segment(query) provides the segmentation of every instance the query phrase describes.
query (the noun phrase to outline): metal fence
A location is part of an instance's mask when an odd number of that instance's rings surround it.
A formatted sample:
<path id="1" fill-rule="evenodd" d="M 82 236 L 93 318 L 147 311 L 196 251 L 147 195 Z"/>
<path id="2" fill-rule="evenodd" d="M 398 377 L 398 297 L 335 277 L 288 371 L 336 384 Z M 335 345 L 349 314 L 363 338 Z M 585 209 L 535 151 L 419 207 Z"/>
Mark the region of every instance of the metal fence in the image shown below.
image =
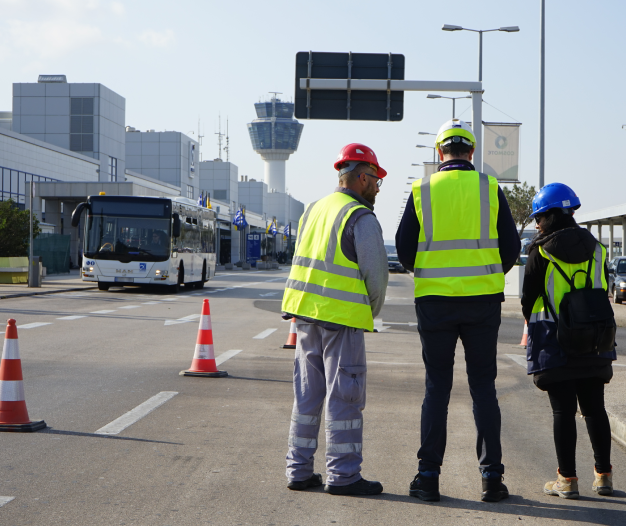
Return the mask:
<path id="1" fill-rule="evenodd" d="M 71 236 L 58 234 L 39 234 L 33 241 L 33 255 L 41 257 L 42 265 L 46 268 L 47 274 L 54 274 L 69 273 L 70 265 L 70 244 Z"/>

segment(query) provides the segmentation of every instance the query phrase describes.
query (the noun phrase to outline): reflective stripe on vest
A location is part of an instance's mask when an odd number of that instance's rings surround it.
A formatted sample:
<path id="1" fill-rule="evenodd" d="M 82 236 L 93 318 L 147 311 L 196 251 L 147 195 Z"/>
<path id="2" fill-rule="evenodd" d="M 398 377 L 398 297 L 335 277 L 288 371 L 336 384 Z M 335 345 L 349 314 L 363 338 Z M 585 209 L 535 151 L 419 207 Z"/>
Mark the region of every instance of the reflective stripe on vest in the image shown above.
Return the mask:
<path id="1" fill-rule="evenodd" d="M 341 249 L 341 237 L 346 223 L 351 214 L 360 208 L 367 208 L 347 194 L 337 192 L 308 206 L 300 222 L 296 252 L 293 258 L 291 271 L 286 286 L 282 308 L 284 312 L 319 320 L 362 329 L 373 330 L 373 322 L 369 298 L 362 275 L 357 265 L 346 258 Z"/>
<path id="2" fill-rule="evenodd" d="M 420 234 L 414 268 L 415 296 L 439 295 L 444 296 L 465 296 L 495 294 L 504 291 L 504 274 L 498 250 L 499 246 L 496 225 L 499 205 L 497 180 L 476 171 L 449 171 L 430 175 L 413 184 L 413 197 L 420 226 Z M 444 197 L 438 193 L 450 189 L 451 184 L 458 185 L 459 190 L 455 192 L 442 204 Z M 455 210 L 463 210 L 462 219 L 453 215 Z M 434 215 L 433 202 L 438 208 L 438 214 Z M 444 239 L 458 234 L 459 239 Z M 437 190 L 437 184 L 443 185 Z"/>

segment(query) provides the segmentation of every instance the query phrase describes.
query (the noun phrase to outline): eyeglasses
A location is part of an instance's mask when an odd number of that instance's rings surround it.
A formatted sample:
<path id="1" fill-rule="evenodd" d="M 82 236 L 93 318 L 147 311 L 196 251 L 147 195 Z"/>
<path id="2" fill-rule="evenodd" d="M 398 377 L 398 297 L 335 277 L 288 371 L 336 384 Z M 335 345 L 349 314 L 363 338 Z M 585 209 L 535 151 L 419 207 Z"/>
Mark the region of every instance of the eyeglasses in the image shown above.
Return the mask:
<path id="1" fill-rule="evenodd" d="M 363 172 L 364 174 L 374 178 L 378 180 L 377 181 L 376 183 L 378 188 L 382 187 L 383 179 L 375 175 Z"/>

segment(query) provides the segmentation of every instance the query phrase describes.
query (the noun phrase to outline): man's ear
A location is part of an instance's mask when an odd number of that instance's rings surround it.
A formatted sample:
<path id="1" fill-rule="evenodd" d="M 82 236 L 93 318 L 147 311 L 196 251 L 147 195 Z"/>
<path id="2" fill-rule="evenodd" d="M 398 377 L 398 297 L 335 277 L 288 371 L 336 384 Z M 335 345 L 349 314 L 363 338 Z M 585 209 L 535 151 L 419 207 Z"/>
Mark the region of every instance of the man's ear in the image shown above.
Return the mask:
<path id="1" fill-rule="evenodd" d="M 472 161 L 473 155 L 475 151 L 475 148 L 472 148 L 469 153 L 469 161 Z"/>

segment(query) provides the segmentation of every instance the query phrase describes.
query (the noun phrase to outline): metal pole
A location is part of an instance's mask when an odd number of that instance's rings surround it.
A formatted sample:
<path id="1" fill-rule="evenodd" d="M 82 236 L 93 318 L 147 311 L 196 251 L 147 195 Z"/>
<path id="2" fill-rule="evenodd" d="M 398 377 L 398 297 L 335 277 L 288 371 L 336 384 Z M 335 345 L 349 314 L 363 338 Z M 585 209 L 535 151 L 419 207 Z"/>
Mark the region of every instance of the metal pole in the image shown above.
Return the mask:
<path id="1" fill-rule="evenodd" d="M 31 287 L 35 287 L 35 276 L 33 266 L 33 182 L 31 177 L 29 192 L 30 195 L 29 214 L 30 219 L 29 224 L 29 263 L 28 286 Z"/>
<path id="2" fill-rule="evenodd" d="M 482 171 L 482 95 L 482 91 L 471 91 L 472 99 L 472 120 L 473 128 L 476 139 L 476 146 L 473 159 L 474 165 L 478 171 Z"/>
<path id="3" fill-rule="evenodd" d="M 454 120 L 455 116 L 455 98 L 452 98 L 452 117 Z"/>
<path id="4" fill-rule="evenodd" d="M 540 52 L 541 56 L 540 60 L 539 101 L 539 189 L 543 188 L 545 181 L 544 176 L 545 146 L 546 132 L 545 128 L 546 106 L 546 0 L 541 0 L 541 37 Z"/>
<path id="5" fill-rule="evenodd" d="M 482 82 L 482 49 L 483 45 L 482 44 L 483 32 L 479 30 L 479 77 L 478 81 Z"/>

